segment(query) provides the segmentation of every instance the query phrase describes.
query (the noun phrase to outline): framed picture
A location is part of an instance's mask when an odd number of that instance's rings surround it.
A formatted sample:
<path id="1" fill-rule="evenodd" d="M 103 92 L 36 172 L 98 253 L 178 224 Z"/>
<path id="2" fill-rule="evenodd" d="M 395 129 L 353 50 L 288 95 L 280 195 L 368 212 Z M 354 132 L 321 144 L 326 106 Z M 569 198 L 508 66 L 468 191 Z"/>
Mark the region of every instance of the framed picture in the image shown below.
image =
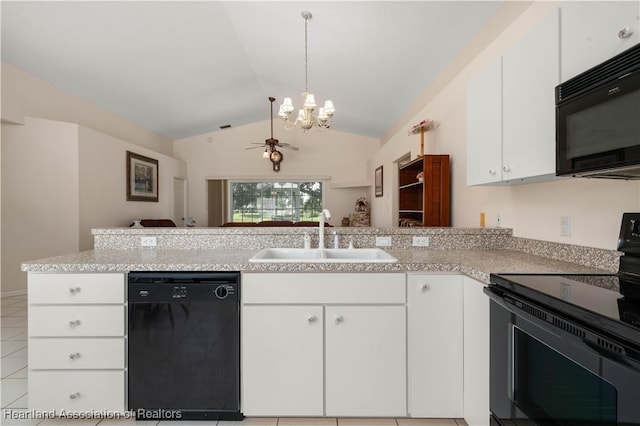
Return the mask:
<path id="1" fill-rule="evenodd" d="M 154 159 L 127 151 L 126 170 L 127 168 L 127 201 L 141 201 L 158 202 L 159 197 L 158 180 L 158 160 Z"/>
<path id="2" fill-rule="evenodd" d="M 375 197 L 382 197 L 383 195 L 383 166 L 380 166 L 375 170 L 374 181 Z"/>

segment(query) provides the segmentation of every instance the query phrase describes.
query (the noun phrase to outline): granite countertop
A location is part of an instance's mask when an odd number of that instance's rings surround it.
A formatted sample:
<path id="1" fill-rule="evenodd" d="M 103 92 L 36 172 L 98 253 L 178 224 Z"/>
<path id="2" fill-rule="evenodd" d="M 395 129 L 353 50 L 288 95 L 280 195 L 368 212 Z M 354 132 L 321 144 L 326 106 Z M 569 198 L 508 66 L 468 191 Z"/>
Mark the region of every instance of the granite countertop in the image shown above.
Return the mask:
<path id="1" fill-rule="evenodd" d="M 398 263 L 251 263 L 247 260 L 259 251 L 255 249 L 230 249 L 158 250 L 93 250 L 22 263 L 22 270 L 32 272 L 118 272 L 141 271 L 221 271 L 235 270 L 246 272 L 410 272 L 414 271 L 445 272 L 459 272 L 484 282 L 489 282 L 489 273 L 612 273 L 608 271 L 512 250 L 501 249 L 491 250 L 385 250 L 398 259 Z"/>

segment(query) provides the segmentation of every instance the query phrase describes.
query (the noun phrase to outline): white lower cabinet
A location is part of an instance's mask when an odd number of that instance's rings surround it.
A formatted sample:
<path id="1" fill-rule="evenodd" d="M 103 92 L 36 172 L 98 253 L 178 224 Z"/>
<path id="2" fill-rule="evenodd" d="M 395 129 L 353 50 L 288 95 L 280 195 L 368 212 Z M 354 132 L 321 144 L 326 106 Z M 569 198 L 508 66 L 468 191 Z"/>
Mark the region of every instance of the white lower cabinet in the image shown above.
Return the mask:
<path id="1" fill-rule="evenodd" d="M 469 426 L 486 426 L 490 424 L 489 411 L 489 299 L 483 292 L 485 284 L 469 277 L 464 277 L 464 394 L 464 417 Z"/>
<path id="2" fill-rule="evenodd" d="M 462 275 L 449 275 L 421 273 L 409 273 L 407 280 L 408 297 L 409 373 L 409 413 L 411 417 L 448 418 L 463 418 L 463 298 Z"/>
<path id="3" fill-rule="evenodd" d="M 398 417 L 407 415 L 406 398 L 406 306 L 327 306 L 325 311 L 326 343 L 325 351 L 326 361 L 326 415 L 334 417 L 351 416 Z"/>
<path id="4" fill-rule="evenodd" d="M 391 417 L 406 416 L 406 311 L 405 274 L 327 273 L 275 274 L 245 273 L 242 279 L 243 304 L 242 309 L 242 411 L 247 416 L 372 416 Z"/>
<path id="5" fill-rule="evenodd" d="M 242 312 L 242 399 L 244 415 L 277 416 L 285 414 L 295 416 L 323 416 L 323 410 L 323 308 L 319 306 L 263 306 L 244 306 Z"/>
<path id="6" fill-rule="evenodd" d="M 40 273 L 30 272 L 28 276 L 28 376 L 28 405 L 30 410 L 47 411 L 55 410 L 61 416 L 60 410 L 71 411 L 99 411 L 124 412 L 126 408 L 125 399 L 125 273 L 102 274 L 98 273 Z"/>

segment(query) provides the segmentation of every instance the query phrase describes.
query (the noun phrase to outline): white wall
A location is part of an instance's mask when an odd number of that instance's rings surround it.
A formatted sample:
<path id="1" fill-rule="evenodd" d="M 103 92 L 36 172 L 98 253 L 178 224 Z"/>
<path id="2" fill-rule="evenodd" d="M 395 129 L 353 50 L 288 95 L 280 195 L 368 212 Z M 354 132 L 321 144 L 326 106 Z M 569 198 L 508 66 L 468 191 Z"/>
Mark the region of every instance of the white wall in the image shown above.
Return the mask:
<path id="1" fill-rule="evenodd" d="M 6 294 L 25 289 L 26 276 L 19 268 L 22 261 L 78 251 L 79 230 L 78 225 L 79 216 L 78 149 L 78 125 L 27 118 L 24 125 L 2 124 L 2 239 L 1 243 L 2 259 L 2 293 Z"/>
<path id="2" fill-rule="evenodd" d="M 394 160 L 410 151 L 414 158 L 419 148 L 419 136 L 407 136 L 407 130 L 424 118 L 434 119 L 440 123 L 440 128 L 426 135 L 426 153 L 440 154 L 449 153 L 452 159 L 452 224 L 456 227 L 470 227 L 479 226 L 479 212 L 486 212 L 487 226 L 495 226 L 497 214 L 501 214 L 503 226 L 512 227 L 516 236 L 615 250 L 622 212 L 640 209 L 640 184 L 636 182 L 589 180 L 570 178 L 552 182 L 504 187 L 466 187 L 466 83 L 471 76 L 517 41 L 525 32 L 559 5 L 553 2 L 537 2 L 513 22 L 493 23 L 509 26 L 506 30 L 476 57 L 438 93 L 425 100 L 425 106 L 385 143 L 368 165 L 370 174 L 380 163 L 392 170 Z M 385 197 L 373 200 L 373 226 L 390 226 L 394 224 L 393 196 L 395 192 L 388 191 L 385 183 Z M 560 237 L 560 218 L 563 214 L 571 217 L 572 237 Z"/>
<path id="3" fill-rule="evenodd" d="M 170 140 L 141 127 L 84 99 L 59 88 L 6 62 L 1 62 L 1 68 L 2 98 L 1 103 L 2 120 L 17 123 L 23 123 L 25 117 L 35 117 L 79 124 L 170 156 L 173 148 Z"/>
<path id="4" fill-rule="evenodd" d="M 2 123 L 2 294 L 26 290 L 26 274 L 20 271 L 20 262 L 91 249 L 93 245 L 92 228 L 127 226 L 136 218 L 173 218 L 173 177 L 186 178 L 186 163 L 76 124 L 26 117 L 23 125 Z M 159 202 L 140 202 L 126 201 L 126 150 L 159 159 Z"/>
<path id="5" fill-rule="evenodd" d="M 90 233 L 91 229 L 115 226 L 128 226 L 133 220 L 147 218 L 173 218 L 173 177 L 186 178 L 186 163 L 122 140 L 109 136 L 88 128 L 79 126 L 79 181 L 80 217 L 79 227 L 80 231 L 80 251 L 93 248 L 93 238 Z M 159 202 L 126 201 L 126 150 L 158 160 L 159 174 Z"/>
<path id="6" fill-rule="evenodd" d="M 270 124 L 268 120 L 244 126 L 213 132 L 202 135 L 174 141 L 174 156 L 189 163 L 189 215 L 194 217 L 199 225 L 207 225 L 207 195 L 206 180 L 219 178 L 228 179 L 260 179 L 273 180 L 330 178 L 325 187 L 325 205 L 332 213 L 331 225 L 340 226 L 341 218 L 353 212 L 356 199 L 369 193 L 367 188 L 336 189 L 331 186 L 343 182 L 361 182 L 373 180 L 373 173 L 368 177 L 366 164 L 368 159 L 373 156 L 380 144 L 377 139 L 340 132 L 329 129 L 321 132 L 314 128 L 304 135 L 298 128 L 291 131 L 284 130 L 278 120 L 274 120 L 274 138 L 300 148 L 299 151 L 280 149 L 284 156 L 280 173 L 273 172 L 271 162 L 261 157 L 264 147 L 248 150 L 252 142 L 263 143 L 270 135 Z"/>

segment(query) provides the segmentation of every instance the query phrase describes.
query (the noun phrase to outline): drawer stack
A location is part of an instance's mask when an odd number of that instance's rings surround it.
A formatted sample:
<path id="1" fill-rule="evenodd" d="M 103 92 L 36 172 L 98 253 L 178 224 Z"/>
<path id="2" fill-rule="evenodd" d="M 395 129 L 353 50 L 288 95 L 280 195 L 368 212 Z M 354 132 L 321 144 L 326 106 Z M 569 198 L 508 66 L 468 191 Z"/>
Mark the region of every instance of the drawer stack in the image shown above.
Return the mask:
<path id="1" fill-rule="evenodd" d="M 28 279 L 28 321 L 29 409 L 47 411 L 51 410 L 80 411 L 95 410 L 117 412 L 125 412 L 125 273 L 36 273 L 30 272 Z"/>

